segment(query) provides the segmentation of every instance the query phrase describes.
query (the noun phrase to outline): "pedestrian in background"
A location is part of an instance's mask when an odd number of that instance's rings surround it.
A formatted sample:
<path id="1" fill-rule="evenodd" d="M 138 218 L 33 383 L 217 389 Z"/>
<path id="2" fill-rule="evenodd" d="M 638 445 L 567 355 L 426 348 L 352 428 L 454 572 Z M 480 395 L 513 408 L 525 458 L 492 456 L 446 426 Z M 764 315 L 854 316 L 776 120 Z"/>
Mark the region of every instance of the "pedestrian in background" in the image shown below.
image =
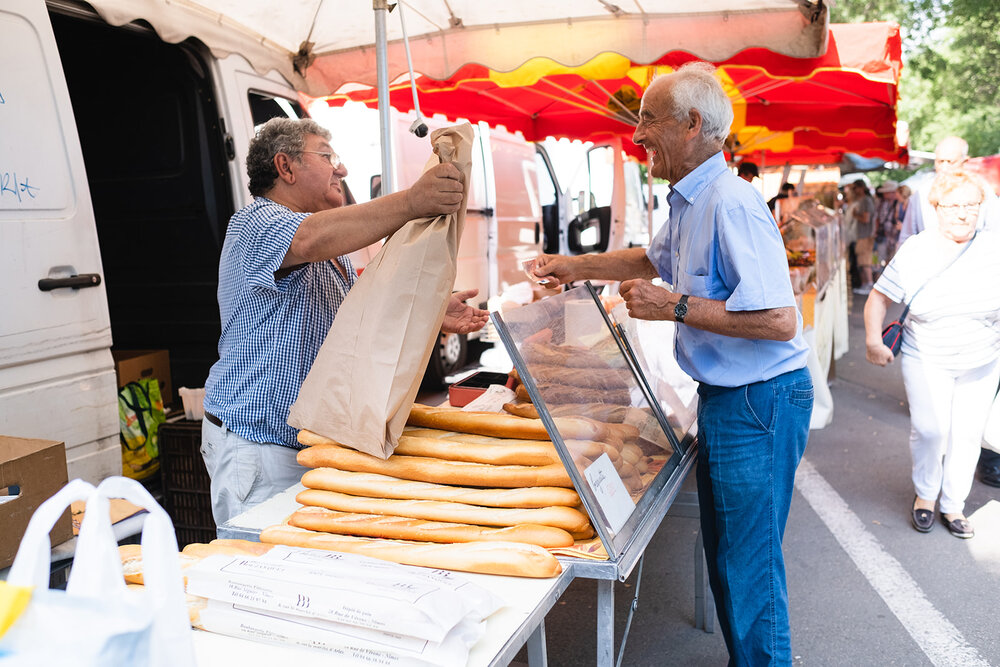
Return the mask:
<path id="1" fill-rule="evenodd" d="M 891 259 L 894 253 L 898 236 L 898 226 L 901 220 L 900 215 L 900 198 L 898 193 L 899 187 L 896 181 L 888 180 L 876 189 L 879 199 L 876 209 L 876 250 L 880 261 L 879 270 L 887 264 Z"/>
<path id="2" fill-rule="evenodd" d="M 756 163 L 744 161 L 739 164 L 737 175 L 741 178 L 750 183 L 752 183 L 754 179 L 759 177 L 759 170 Z"/>
<path id="3" fill-rule="evenodd" d="M 854 192 L 854 199 L 852 213 L 855 231 L 855 252 L 860 284 L 853 289 L 854 293 L 862 295 L 868 295 L 872 289 L 873 279 L 872 266 L 876 231 L 875 210 L 875 202 L 868 189 L 867 183 L 861 179 L 857 179 L 851 186 Z"/>
<path id="4" fill-rule="evenodd" d="M 913 237 L 900 247 L 869 296 L 864 311 L 867 361 L 880 366 L 893 362 L 893 353 L 883 342 L 881 334 L 889 301 L 908 304 L 909 311 L 904 323 L 901 364 L 911 421 L 912 478 L 916 493 L 911 510 L 912 525 L 920 532 L 929 532 L 934 524 L 934 507 L 939 499 L 941 519 L 955 537 L 972 538 L 974 531 L 964 514 L 964 505 L 974 477 L 984 430 L 1000 377 L 1000 237 L 997 232 L 977 230 L 980 209 L 987 194 L 981 180 L 963 171 L 938 174 L 928 194 L 939 224 Z"/>

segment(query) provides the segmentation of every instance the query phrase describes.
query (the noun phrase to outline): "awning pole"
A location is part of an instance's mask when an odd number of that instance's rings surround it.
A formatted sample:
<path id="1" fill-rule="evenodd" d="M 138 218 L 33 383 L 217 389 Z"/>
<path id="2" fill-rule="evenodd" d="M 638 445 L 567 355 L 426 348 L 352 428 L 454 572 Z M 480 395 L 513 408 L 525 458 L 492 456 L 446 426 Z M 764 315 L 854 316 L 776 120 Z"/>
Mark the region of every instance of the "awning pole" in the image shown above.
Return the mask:
<path id="1" fill-rule="evenodd" d="M 395 192 L 392 174 L 392 149 L 388 78 L 387 53 L 387 40 L 386 17 L 389 11 L 388 0 L 373 0 L 376 44 L 376 64 L 379 118 L 380 124 L 381 158 L 382 169 L 381 176 L 381 194 L 389 194 Z"/>

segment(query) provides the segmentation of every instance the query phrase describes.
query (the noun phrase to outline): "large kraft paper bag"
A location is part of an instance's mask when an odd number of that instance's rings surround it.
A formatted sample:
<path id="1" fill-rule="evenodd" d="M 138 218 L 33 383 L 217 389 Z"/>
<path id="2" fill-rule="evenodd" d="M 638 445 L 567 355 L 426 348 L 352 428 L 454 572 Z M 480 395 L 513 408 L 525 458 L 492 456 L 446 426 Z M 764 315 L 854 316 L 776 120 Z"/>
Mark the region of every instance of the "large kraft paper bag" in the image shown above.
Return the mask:
<path id="1" fill-rule="evenodd" d="M 473 128 L 468 123 L 435 131 L 430 138 L 434 153 L 424 170 L 442 162 L 453 162 L 464 174 L 465 191 L 459 213 L 410 221 L 390 237 L 376 257 L 366 267 L 344 301 L 290 411 L 287 422 L 296 429 L 306 429 L 363 452 L 387 459 L 394 451 L 420 385 L 423 373 L 440 333 L 440 329 L 456 277 L 458 248 L 463 229 L 471 168 Z"/>

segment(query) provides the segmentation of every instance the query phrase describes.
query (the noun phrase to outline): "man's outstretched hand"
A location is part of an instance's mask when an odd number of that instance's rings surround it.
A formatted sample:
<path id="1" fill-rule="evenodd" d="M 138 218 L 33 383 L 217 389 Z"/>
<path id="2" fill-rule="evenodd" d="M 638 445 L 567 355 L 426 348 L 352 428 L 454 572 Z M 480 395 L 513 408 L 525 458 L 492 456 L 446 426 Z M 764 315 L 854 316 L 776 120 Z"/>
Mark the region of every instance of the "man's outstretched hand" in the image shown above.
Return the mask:
<path id="1" fill-rule="evenodd" d="M 487 323 L 489 315 L 488 311 L 466 305 L 465 300 L 475 297 L 478 293 L 478 288 L 455 293 L 451 295 L 442 325 L 442 332 L 449 333 L 465 334 L 480 330 Z"/>

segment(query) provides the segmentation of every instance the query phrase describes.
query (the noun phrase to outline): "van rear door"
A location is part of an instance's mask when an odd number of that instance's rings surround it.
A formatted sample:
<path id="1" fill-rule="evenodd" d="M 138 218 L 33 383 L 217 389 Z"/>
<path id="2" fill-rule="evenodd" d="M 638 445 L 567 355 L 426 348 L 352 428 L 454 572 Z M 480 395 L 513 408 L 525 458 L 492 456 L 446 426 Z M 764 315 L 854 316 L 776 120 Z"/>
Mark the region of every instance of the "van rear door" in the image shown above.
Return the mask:
<path id="1" fill-rule="evenodd" d="M 67 87 L 45 3 L 33 0 L 0 7 L 0 61 L 9 64 L 0 80 L 0 268 L 4 287 L 0 291 L 0 433 L 65 441 L 71 476 L 95 481 L 121 471 L 115 398 L 116 383 L 111 353 L 111 328 L 93 209 L 80 144 Z"/>

